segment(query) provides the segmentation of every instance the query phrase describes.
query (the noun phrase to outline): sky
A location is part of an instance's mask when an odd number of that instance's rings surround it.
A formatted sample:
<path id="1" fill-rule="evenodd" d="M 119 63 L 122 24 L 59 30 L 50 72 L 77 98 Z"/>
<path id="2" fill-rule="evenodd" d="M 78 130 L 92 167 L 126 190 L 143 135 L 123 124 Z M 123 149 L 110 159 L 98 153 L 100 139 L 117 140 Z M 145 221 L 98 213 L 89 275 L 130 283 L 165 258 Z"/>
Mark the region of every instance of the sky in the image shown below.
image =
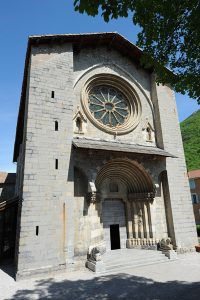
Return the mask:
<path id="1" fill-rule="evenodd" d="M 28 36 L 36 34 L 58 34 L 96 32 L 111 32 L 116 31 L 134 43 L 136 43 L 137 35 L 139 31 L 138 27 L 133 26 L 131 18 L 132 17 L 114 20 L 106 24 L 100 16 L 94 18 L 74 12 L 73 5 L 73 0 L 19 0 L 17 1 L 9 0 L 4 1 L 0 1 L 0 125 L 0 171 L 11 172 L 15 172 L 17 166 L 12 161 L 16 126 L 23 74 L 25 56 Z M 178 112 L 180 121 L 184 120 L 192 113 L 200 108 L 195 100 L 183 95 L 176 94 Z"/>

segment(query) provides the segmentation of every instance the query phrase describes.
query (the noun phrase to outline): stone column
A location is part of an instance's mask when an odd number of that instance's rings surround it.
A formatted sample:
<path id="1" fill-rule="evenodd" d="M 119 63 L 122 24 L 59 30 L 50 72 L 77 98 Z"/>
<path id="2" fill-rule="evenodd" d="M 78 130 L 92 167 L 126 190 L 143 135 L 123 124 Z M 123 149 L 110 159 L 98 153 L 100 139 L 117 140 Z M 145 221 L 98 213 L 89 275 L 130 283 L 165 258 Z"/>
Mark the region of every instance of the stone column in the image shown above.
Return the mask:
<path id="1" fill-rule="evenodd" d="M 148 206 L 147 202 L 144 202 L 143 208 L 143 212 L 144 228 L 145 238 L 149 239 L 149 228 L 148 215 L 147 204 Z"/>
<path id="2" fill-rule="evenodd" d="M 143 211 L 142 209 L 143 203 L 138 202 L 138 208 L 139 206 L 138 213 L 138 222 L 139 232 L 139 236 L 142 240 L 144 237 L 144 233 L 143 218 Z"/>
<path id="3" fill-rule="evenodd" d="M 127 201 L 125 206 L 126 208 L 126 220 L 127 234 L 126 247 L 128 248 L 132 248 L 133 244 L 133 227 L 132 216 L 131 205 L 129 201 Z"/>
<path id="4" fill-rule="evenodd" d="M 156 217 L 155 214 L 155 202 L 150 203 L 149 201 L 148 203 L 148 207 L 147 205 L 149 219 L 150 235 L 151 238 L 155 239 L 156 237 L 156 233 L 155 218 Z"/>
<path id="5" fill-rule="evenodd" d="M 126 215 L 127 221 L 126 219 L 127 223 L 126 221 L 127 225 L 127 235 L 128 239 L 133 238 L 133 230 L 132 226 L 133 226 L 132 222 L 132 218 L 131 207 L 130 202 L 127 201 L 126 204 Z"/>
<path id="6" fill-rule="evenodd" d="M 135 239 L 138 239 L 138 222 L 137 207 L 137 203 L 133 201 L 132 203 L 133 211 L 133 234 Z"/>

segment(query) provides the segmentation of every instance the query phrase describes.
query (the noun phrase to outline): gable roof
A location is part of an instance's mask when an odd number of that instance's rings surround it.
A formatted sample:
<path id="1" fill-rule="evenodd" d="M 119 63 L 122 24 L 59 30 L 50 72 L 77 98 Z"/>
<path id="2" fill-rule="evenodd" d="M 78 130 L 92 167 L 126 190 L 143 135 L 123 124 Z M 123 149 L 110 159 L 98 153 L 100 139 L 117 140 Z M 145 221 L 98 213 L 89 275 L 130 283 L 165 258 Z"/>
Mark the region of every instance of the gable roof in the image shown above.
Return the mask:
<path id="1" fill-rule="evenodd" d="M 19 152 L 19 148 L 23 138 L 24 121 L 25 103 L 29 61 L 32 46 L 38 46 L 42 44 L 53 44 L 60 43 L 58 44 L 67 43 L 72 43 L 74 53 L 79 53 L 82 48 L 93 47 L 106 46 L 108 50 L 114 49 L 119 51 L 122 55 L 127 57 L 139 65 L 140 63 L 140 59 L 142 54 L 142 50 L 133 44 L 128 40 L 116 32 L 108 32 L 104 33 L 95 33 L 73 34 L 44 35 L 37 35 L 29 36 L 25 62 L 24 73 L 21 95 L 18 117 L 17 124 L 14 151 L 13 161 L 16 163 Z"/>
<path id="2" fill-rule="evenodd" d="M 189 179 L 193 179 L 200 178 L 200 169 L 197 170 L 189 171 L 188 174 Z"/>

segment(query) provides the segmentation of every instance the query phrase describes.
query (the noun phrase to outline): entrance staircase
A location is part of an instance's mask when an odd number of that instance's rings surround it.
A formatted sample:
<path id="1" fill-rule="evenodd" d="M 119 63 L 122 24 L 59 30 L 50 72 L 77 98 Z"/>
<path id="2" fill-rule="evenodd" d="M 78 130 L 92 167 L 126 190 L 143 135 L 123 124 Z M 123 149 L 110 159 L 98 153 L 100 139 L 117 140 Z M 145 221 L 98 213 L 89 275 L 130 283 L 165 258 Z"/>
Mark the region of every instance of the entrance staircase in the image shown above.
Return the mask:
<path id="1" fill-rule="evenodd" d="M 172 261 L 172 259 L 168 259 L 161 251 L 150 250 L 132 249 L 117 249 L 119 250 L 114 250 L 106 252 L 102 257 L 103 262 L 105 266 L 105 271 L 101 273 L 113 273 L 118 272 L 116 273 L 123 271 L 127 269 L 132 269 L 137 267 L 149 265 L 162 263 L 166 263 Z"/>

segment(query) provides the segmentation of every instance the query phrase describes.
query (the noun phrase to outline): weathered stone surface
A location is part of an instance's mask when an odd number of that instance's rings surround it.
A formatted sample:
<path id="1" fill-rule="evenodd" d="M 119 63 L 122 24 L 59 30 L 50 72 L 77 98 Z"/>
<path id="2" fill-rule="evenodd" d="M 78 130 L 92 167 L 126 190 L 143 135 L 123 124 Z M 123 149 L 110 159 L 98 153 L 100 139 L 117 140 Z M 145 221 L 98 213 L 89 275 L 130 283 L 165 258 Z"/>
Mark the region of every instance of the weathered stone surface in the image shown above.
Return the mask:
<path id="1" fill-rule="evenodd" d="M 23 114 L 24 118 L 23 139 L 18 153 L 17 184 L 16 193 L 22 199 L 21 218 L 19 213 L 16 258 L 18 276 L 33 273 L 55 269 L 61 266 L 67 269 L 86 261 L 88 248 L 97 246 L 105 242 L 109 251 L 111 225 L 119 225 L 120 248 L 128 246 L 141 248 L 155 246 L 163 238 L 171 237 L 174 249 L 188 251 L 197 243 L 181 138 L 176 111 L 174 95 L 170 87 L 157 86 L 153 77 L 148 71 L 138 67 L 130 57 L 122 56 L 116 48 L 108 52 L 105 46 L 93 47 L 83 47 L 79 53 L 75 52 L 74 44 L 70 40 L 63 42 L 63 38 L 61 43 L 44 41 L 38 44 L 33 43 L 29 51 L 29 63 L 25 77 L 26 88 L 23 94 L 25 106 Z M 132 131 L 123 135 L 111 134 L 101 130 L 84 111 L 82 97 L 88 97 L 84 93 L 90 80 L 101 75 L 107 80 L 115 77 L 119 81 L 118 85 L 125 84 L 134 92 L 132 96 L 137 98 L 140 104 L 140 118 L 137 126 Z M 121 203 L 124 209 L 104 211 L 104 206 L 110 201 Z M 90 269 L 101 269 L 100 262 L 96 263 L 89 261 Z M 147 128 L 152 131 L 152 136 L 147 132 Z"/>
<path id="2" fill-rule="evenodd" d="M 172 157 L 174 156 L 164 150 L 156 147 L 136 145 L 137 144 L 126 143 L 120 142 L 108 141 L 100 139 L 95 139 L 97 140 L 85 138 L 73 138 L 73 145 L 76 147 L 90 149 L 94 149 L 110 151 L 119 151 L 123 152 L 145 154 L 162 156 L 167 157 Z"/>

